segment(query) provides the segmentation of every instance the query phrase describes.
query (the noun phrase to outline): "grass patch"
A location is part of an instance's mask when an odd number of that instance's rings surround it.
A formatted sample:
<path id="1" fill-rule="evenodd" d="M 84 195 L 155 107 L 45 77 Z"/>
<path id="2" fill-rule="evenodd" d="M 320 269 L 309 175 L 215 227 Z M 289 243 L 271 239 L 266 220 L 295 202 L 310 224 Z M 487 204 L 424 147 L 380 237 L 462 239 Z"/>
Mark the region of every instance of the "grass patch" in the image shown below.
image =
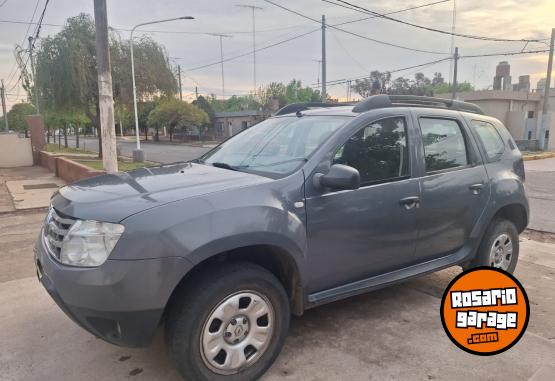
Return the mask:
<path id="1" fill-rule="evenodd" d="M 80 149 L 72 147 L 64 147 L 64 145 L 59 145 L 56 143 L 48 143 L 47 146 L 47 150 L 48 152 L 57 153 L 81 153 L 92 154 L 96 154 L 98 153 L 92 151 Z"/>
<path id="2" fill-rule="evenodd" d="M 139 163 L 126 161 L 121 161 L 121 159 L 118 163 L 118 171 L 129 171 L 135 169 L 147 167 L 151 167 L 157 165 L 156 163 L 150 162 Z M 73 160 L 83 165 L 87 166 L 96 170 L 103 170 L 103 165 L 102 160 Z"/>

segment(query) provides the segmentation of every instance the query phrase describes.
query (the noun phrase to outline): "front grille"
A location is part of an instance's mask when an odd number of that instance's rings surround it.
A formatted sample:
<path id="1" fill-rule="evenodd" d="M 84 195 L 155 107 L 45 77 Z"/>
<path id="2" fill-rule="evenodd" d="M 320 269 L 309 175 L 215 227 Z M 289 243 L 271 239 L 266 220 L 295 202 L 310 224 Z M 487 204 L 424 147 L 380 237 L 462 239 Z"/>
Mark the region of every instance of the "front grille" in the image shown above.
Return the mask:
<path id="1" fill-rule="evenodd" d="M 64 238 L 73 224 L 77 220 L 60 214 L 55 209 L 51 207 L 44 223 L 43 236 L 44 241 L 48 249 L 53 256 L 59 259 Z"/>

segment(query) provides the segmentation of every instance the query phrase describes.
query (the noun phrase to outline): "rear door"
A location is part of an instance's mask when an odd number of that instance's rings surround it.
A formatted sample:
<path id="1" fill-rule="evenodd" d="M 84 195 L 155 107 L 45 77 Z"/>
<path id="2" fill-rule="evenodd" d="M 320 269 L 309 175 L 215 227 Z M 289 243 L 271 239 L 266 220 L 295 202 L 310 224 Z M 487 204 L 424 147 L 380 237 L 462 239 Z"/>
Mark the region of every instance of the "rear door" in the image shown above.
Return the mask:
<path id="1" fill-rule="evenodd" d="M 420 132 L 421 174 L 420 180 L 421 202 L 418 218 L 419 233 L 415 253 L 417 262 L 423 262 L 454 253 L 464 246 L 480 216 L 484 211 L 489 198 L 489 184 L 486 171 L 478 153 L 475 141 L 461 118 L 454 117 L 452 113 L 439 112 L 435 115 L 423 110 L 414 110 L 414 114 L 416 123 Z"/>

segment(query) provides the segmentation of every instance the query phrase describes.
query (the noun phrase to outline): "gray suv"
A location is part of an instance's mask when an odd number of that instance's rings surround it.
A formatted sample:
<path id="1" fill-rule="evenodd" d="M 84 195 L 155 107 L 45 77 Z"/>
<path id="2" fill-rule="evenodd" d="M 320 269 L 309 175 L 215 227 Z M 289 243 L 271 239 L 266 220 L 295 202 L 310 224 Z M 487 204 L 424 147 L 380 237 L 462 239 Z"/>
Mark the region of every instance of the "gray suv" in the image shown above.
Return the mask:
<path id="1" fill-rule="evenodd" d="M 436 98 L 376 95 L 354 105 L 298 104 L 287 106 L 271 118 L 241 132 L 194 161 L 95 177 L 63 187 L 54 197 L 37 243 L 36 266 L 41 283 L 64 312 L 85 330 L 115 345 L 147 346 L 159 326 L 164 326 L 169 350 L 180 373 L 189 380 L 248 380 L 258 378 L 269 368 L 280 352 L 288 331 L 290 314 L 302 315 L 304 310 L 452 266 L 492 266 L 512 272 L 518 262 L 519 234 L 527 227 L 529 210 L 524 188 L 524 168 L 521 154 L 505 127 L 473 104 Z"/>

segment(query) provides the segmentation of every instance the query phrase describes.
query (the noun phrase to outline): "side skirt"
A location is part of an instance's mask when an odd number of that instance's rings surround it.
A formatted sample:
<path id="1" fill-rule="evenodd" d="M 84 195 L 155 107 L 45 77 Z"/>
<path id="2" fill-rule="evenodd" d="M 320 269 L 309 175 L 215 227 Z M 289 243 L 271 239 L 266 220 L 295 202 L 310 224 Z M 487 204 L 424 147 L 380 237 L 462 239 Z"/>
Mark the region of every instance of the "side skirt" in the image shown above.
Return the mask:
<path id="1" fill-rule="evenodd" d="M 306 310 L 320 305 L 347 298 L 348 297 L 361 294 L 406 281 L 407 280 L 444 269 L 467 261 L 472 250 L 466 247 L 453 254 L 387 273 L 378 275 L 326 290 L 321 291 L 307 295 Z"/>

